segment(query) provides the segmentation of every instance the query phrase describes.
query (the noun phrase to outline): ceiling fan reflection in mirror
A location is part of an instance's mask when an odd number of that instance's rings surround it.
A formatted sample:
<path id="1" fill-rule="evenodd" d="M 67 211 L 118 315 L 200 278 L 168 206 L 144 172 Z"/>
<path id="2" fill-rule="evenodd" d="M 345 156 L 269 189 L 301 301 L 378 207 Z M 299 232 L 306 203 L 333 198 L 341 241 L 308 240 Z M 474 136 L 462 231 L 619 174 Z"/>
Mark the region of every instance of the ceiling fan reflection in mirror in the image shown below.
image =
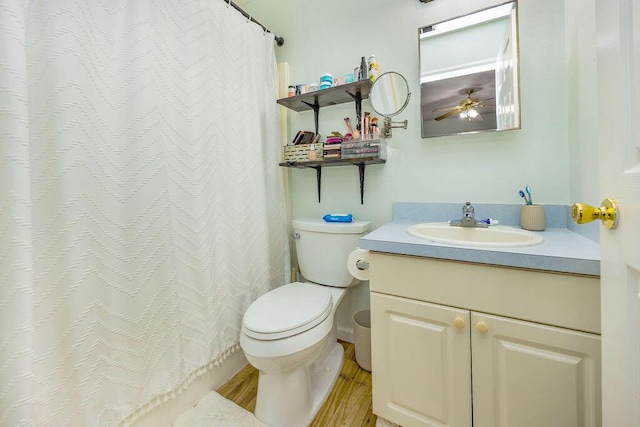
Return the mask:
<path id="1" fill-rule="evenodd" d="M 445 113 L 435 118 L 434 121 L 440 121 L 444 119 L 458 115 L 460 118 L 470 120 L 484 120 L 478 109 L 483 108 L 495 108 L 495 105 L 485 105 L 484 102 L 495 99 L 496 98 L 489 98 L 481 100 L 478 98 L 470 96 L 477 90 L 472 88 L 468 88 L 460 91 L 459 93 L 468 96 L 459 102 L 461 103 L 457 106 L 439 107 L 432 110 L 433 113 L 443 110 L 450 110 Z"/>

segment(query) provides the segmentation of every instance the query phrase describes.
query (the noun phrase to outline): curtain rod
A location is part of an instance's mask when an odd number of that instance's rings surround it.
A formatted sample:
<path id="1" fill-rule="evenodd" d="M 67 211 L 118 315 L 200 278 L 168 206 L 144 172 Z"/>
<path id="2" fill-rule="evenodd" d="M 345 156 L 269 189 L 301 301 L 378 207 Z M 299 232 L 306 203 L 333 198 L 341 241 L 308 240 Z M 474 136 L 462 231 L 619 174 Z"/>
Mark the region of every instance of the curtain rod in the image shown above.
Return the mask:
<path id="1" fill-rule="evenodd" d="M 274 34 L 274 36 L 277 46 L 284 46 L 284 38 L 276 35 L 273 32 L 256 20 L 239 6 L 230 0 L 223 0 L 227 3 L 232 6 L 238 11 L 245 17 L 256 24 L 263 28 L 264 31 Z"/>

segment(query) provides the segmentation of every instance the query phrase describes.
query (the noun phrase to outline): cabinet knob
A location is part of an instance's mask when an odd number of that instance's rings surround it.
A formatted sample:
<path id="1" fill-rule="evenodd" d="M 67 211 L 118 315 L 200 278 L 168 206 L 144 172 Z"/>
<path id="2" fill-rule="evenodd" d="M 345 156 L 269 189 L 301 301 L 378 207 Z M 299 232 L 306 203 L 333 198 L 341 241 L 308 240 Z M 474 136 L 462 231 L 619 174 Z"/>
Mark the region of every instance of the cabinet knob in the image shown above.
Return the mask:
<path id="1" fill-rule="evenodd" d="M 459 317 L 456 317 L 453 322 L 455 327 L 459 329 L 461 329 L 465 327 L 466 323 L 464 319 Z"/>
<path id="2" fill-rule="evenodd" d="M 489 328 L 487 324 L 483 322 L 478 322 L 476 326 L 478 331 L 482 333 L 487 333 L 489 330 Z"/>

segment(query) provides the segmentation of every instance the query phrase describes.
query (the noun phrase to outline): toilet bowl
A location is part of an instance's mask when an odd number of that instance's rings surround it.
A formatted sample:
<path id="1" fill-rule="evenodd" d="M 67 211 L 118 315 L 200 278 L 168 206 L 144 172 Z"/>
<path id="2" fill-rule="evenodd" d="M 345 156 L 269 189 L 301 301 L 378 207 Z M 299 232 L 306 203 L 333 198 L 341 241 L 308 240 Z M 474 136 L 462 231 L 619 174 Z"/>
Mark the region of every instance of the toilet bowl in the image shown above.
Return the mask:
<path id="1" fill-rule="evenodd" d="M 304 426 L 310 424 L 335 384 L 343 362 L 343 348 L 336 340 L 336 325 L 335 310 L 346 289 L 342 288 L 329 289 L 318 284 L 294 282 L 276 289 L 260 297 L 281 297 L 287 304 L 269 306 L 265 302 L 271 303 L 276 300 L 266 301 L 256 300 L 247 312 L 244 318 L 250 317 L 255 314 L 253 309 L 270 318 L 286 317 L 287 310 L 285 305 L 291 310 L 302 312 L 310 301 L 311 309 L 301 316 L 294 316 L 290 318 L 306 319 L 298 322 L 298 326 L 287 331 L 274 327 L 272 332 L 256 332 L 247 327 L 247 321 L 243 322 L 240 344 L 248 360 L 259 372 L 259 382 L 255 413 L 258 419 L 269 426 Z M 328 312 L 320 305 L 315 305 L 302 294 L 308 294 L 328 303 Z M 307 329 L 302 332 L 295 329 Z"/>
<path id="2" fill-rule="evenodd" d="M 240 344 L 249 362 L 259 370 L 258 391 L 255 414 L 260 421 L 272 427 L 299 427 L 309 425 L 330 393 L 340 372 L 344 356 L 343 348 L 337 341 L 337 320 L 335 313 L 349 286 L 360 283 L 347 272 L 347 256 L 358 244 L 359 238 L 369 229 L 369 223 L 364 221 L 342 224 L 331 224 L 313 220 L 293 220 L 296 242 L 296 250 L 301 272 L 308 282 L 296 282 L 284 285 L 266 293 L 251 304 L 244 316 L 240 339 Z"/>

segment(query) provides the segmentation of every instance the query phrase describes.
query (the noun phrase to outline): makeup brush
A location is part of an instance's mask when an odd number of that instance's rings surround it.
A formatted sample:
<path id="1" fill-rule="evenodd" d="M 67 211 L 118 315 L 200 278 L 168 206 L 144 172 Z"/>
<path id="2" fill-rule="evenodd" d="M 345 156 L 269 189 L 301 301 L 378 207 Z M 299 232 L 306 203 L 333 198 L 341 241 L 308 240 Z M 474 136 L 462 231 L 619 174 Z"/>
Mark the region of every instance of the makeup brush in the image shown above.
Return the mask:
<path id="1" fill-rule="evenodd" d="M 354 131 L 351 126 L 349 117 L 345 117 L 344 120 L 350 135 L 353 137 L 351 138 L 357 139 L 360 137 L 360 133 L 357 129 Z"/>
<path id="2" fill-rule="evenodd" d="M 347 127 L 349 133 L 353 134 L 353 131 L 350 124 L 350 119 L 349 117 L 345 117 L 344 120 Z"/>

